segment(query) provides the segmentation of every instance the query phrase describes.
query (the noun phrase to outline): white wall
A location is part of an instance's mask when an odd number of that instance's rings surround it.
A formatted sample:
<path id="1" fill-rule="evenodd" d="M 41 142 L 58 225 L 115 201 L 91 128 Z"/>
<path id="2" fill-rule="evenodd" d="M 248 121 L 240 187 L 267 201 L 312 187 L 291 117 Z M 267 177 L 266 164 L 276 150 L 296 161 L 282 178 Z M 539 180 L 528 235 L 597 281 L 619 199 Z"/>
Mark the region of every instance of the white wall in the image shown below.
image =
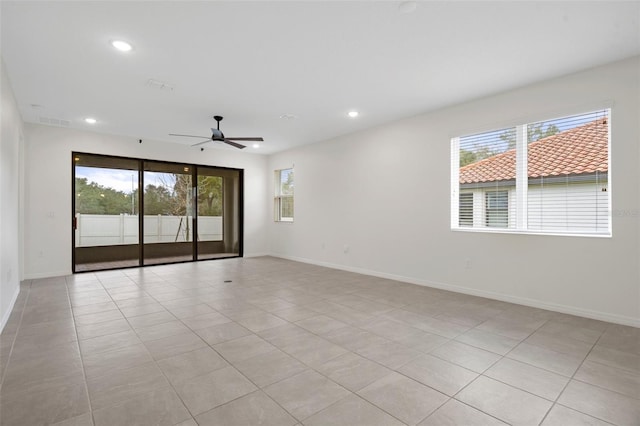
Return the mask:
<path id="1" fill-rule="evenodd" d="M 71 185 L 72 151 L 218 166 L 244 169 L 244 190 L 245 213 L 244 230 L 245 256 L 264 254 L 267 250 L 266 236 L 267 180 L 267 158 L 261 155 L 217 149 L 208 149 L 204 151 L 184 145 L 147 140 L 140 144 L 137 139 L 101 134 L 85 131 L 26 123 L 25 128 L 25 165 L 26 175 L 24 224 L 25 230 L 25 277 L 31 278 L 71 274 L 72 236 Z"/>
<path id="2" fill-rule="evenodd" d="M 0 61 L 1 122 L 0 145 L 0 331 L 3 329 L 19 292 L 19 282 L 21 278 L 21 250 L 20 233 L 21 229 L 20 210 L 21 197 L 20 193 L 21 185 L 23 138 L 23 124 L 9 80 L 6 73 L 4 62 Z"/>
<path id="3" fill-rule="evenodd" d="M 274 255 L 510 301 L 640 326 L 639 207 L 640 158 L 639 139 L 640 59 L 634 58 L 389 124 L 365 131 L 272 155 L 269 160 L 270 171 L 295 165 L 295 223 L 269 223 L 270 252 Z M 450 230 L 450 137 L 587 111 L 612 105 L 610 194 L 613 201 L 613 238 L 597 238 L 475 233 Z"/>

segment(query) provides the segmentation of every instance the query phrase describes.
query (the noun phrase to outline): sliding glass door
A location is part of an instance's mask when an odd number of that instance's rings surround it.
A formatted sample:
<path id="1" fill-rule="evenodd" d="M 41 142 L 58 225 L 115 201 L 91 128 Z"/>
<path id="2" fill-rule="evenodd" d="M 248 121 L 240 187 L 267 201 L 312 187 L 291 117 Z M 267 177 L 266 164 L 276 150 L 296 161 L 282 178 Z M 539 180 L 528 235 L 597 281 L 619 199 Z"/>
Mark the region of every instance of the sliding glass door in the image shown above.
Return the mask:
<path id="1" fill-rule="evenodd" d="M 242 256 L 242 170 L 196 165 L 74 153 L 74 220 L 74 272 Z"/>
<path id="2" fill-rule="evenodd" d="M 131 159 L 116 159 L 109 157 L 81 154 L 74 154 L 73 159 L 74 166 L 73 199 L 74 215 L 72 220 L 74 248 L 73 254 L 75 271 L 83 271 L 112 268 L 138 266 L 140 262 L 138 216 L 138 177 L 139 161 Z"/>
<path id="3" fill-rule="evenodd" d="M 241 175 L 239 170 L 214 168 L 197 166 L 197 259 L 207 259 L 238 256 L 240 252 L 240 241 L 239 228 L 241 216 L 240 200 L 238 196 L 240 187 Z"/>
<path id="4" fill-rule="evenodd" d="M 187 165 L 145 161 L 143 177 L 144 187 L 143 209 L 144 213 L 143 221 L 144 261 L 145 265 L 194 260 L 193 239 L 193 189 L 192 180 L 193 168 Z"/>

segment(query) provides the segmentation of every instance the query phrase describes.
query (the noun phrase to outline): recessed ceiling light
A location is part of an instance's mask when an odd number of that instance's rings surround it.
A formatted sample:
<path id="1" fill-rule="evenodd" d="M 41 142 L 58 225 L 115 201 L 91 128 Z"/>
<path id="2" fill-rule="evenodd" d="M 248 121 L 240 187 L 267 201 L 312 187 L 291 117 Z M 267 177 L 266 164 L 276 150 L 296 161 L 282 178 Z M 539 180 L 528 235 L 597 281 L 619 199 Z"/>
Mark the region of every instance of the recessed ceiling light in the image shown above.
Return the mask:
<path id="1" fill-rule="evenodd" d="M 87 119 L 86 117 L 84 121 L 89 124 L 96 124 L 97 122 L 98 121 L 94 118 L 88 117 Z"/>
<path id="2" fill-rule="evenodd" d="M 359 113 L 358 111 L 349 111 L 348 114 L 349 117 L 353 118 L 358 117 Z"/>
<path id="3" fill-rule="evenodd" d="M 111 43 L 112 46 L 118 50 L 123 52 L 127 52 L 132 50 L 132 45 L 127 42 L 120 40 L 113 40 Z"/>
<path id="4" fill-rule="evenodd" d="M 415 1 L 404 1 L 398 5 L 398 9 L 400 13 L 406 14 L 411 13 L 415 11 L 417 7 L 417 2 Z"/>
<path id="5" fill-rule="evenodd" d="M 257 143 L 255 143 L 252 145 L 254 149 L 255 147 L 256 149 L 260 147 L 261 146 Z"/>
<path id="6" fill-rule="evenodd" d="M 279 116 L 280 119 L 289 120 L 293 120 L 297 118 L 297 116 L 293 114 L 283 114 Z"/>

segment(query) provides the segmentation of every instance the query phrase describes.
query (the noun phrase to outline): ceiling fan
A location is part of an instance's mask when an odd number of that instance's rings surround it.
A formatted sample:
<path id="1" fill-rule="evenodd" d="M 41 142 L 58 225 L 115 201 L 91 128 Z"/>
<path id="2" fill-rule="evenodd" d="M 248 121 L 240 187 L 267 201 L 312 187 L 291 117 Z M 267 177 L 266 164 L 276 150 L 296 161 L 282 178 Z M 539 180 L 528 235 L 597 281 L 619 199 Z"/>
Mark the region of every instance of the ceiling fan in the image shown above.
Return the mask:
<path id="1" fill-rule="evenodd" d="M 192 145 L 193 146 L 198 146 L 213 141 L 219 141 L 235 147 L 239 149 L 243 149 L 247 147 L 234 141 L 255 141 L 257 142 L 265 140 L 261 137 L 226 137 L 219 128 L 220 122 L 223 118 L 222 116 L 215 116 L 213 117 L 217 122 L 217 128 L 211 128 L 212 133 L 211 137 L 191 135 L 177 134 L 168 134 L 171 136 L 185 137 L 204 138 L 208 138 L 205 140 Z"/>

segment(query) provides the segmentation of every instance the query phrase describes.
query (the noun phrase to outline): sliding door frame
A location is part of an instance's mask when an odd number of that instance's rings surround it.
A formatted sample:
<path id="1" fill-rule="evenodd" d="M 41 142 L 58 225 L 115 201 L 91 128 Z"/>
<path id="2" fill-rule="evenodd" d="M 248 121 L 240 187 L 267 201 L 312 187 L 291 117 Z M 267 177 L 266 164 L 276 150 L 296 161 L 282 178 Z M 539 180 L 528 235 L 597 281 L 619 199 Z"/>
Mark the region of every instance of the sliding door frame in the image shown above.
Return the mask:
<path id="1" fill-rule="evenodd" d="M 216 260 L 243 257 L 244 253 L 244 169 L 181 162 L 147 159 L 72 151 L 71 156 L 71 206 L 72 216 L 71 220 L 72 262 L 72 273 L 78 273 L 102 271 L 117 269 L 128 269 L 146 266 L 153 266 L 200 261 Z M 110 267 L 88 271 L 76 271 L 76 198 L 75 194 L 76 176 L 76 162 L 75 158 L 83 155 L 130 161 L 136 161 L 138 169 L 138 199 L 137 203 L 138 211 L 138 266 Z M 192 218 L 192 260 L 157 263 L 144 265 L 144 187 L 144 167 L 145 161 L 185 166 L 190 168 L 192 181 L 191 188 L 193 196 L 191 201 L 193 213 Z M 238 254 L 226 257 L 198 259 L 198 204 L 197 181 L 199 168 L 215 169 L 238 172 Z"/>

